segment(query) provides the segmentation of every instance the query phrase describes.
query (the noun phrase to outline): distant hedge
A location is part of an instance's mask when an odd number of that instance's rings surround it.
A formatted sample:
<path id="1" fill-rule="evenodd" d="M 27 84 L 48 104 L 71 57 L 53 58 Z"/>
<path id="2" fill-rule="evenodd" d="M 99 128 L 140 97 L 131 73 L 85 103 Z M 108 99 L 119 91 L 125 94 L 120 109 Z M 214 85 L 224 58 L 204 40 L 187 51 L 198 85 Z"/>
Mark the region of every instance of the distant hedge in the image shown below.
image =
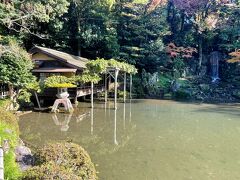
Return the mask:
<path id="1" fill-rule="evenodd" d="M 70 143 L 63 143 L 54 143 L 48 144 L 41 149 L 37 151 L 36 156 L 36 166 L 26 171 L 23 175 L 22 179 L 26 180 L 41 179 L 57 179 L 66 180 L 70 179 L 79 180 L 97 180 L 96 171 L 94 165 L 91 161 L 90 157 L 86 151 L 80 146 L 76 144 Z"/>

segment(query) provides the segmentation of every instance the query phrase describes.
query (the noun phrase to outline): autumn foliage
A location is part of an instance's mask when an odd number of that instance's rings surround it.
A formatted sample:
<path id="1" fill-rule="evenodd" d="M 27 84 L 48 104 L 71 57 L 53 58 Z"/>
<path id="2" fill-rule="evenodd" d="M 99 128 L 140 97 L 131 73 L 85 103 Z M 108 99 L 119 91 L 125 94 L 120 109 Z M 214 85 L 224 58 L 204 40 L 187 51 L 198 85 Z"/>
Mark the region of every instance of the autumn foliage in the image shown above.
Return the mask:
<path id="1" fill-rule="evenodd" d="M 169 43 L 166 48 L 166 52 L 170 55 L 169 56 L 173 58 L 177 57 L 181 56 L 180 57 L 188 59 L 188 58 L 192 58 L 193 54 L 196 53 L 197 53 L 197 49 L 192 47 L 185 47 L 187 48 L 180 46 L 181 47 L 177 47 L 174 43 Z"/>
<path id="2" fill-rule="evenodd" d="M 147 7 L 147 11 L 150 12 L 157 8 L 158 6 L 162 6 L 167 4 L 167 0 L 151 0 L 148 5 Z"/>
<path id="3" fill-rule="evenodd" d="M 228 63 L 233 63 L 240 62 L 240 49 L 239 49 L 234 52 L 229 53 L 229 54 L 232 58 L 227 60 Z"/>

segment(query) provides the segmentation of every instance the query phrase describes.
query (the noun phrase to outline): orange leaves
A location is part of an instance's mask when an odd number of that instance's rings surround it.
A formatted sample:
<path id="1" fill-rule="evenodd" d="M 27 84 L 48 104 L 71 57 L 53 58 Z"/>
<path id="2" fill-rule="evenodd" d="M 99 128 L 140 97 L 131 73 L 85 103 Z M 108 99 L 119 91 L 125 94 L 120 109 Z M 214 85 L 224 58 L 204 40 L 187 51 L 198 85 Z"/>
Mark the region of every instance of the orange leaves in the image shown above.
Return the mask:
<path id="1" fill-rule="evenodd" d="M 227 60 L 228 63 L 233 63 L 240 62 L 240 49 L 239 49 L 234 52 L 229 53 L 230 56 L 232 56 L 232 58 Z"/>
<path id="2" fill-rule="evenodd" d="M 193 53 L 197 53 L 197 49 L 192 47 L 186 47 L 188 48 L 182 47 L 183 46 L 178 47 L 173 43 L 169 43 L 166 48 L 166 52 L 168 53 L 170 57 L 174 58 L 178 56 L 180 56 L 180 57 L 188 59 L 188 58 L 192 58 L 193 54 Z"/>
<path id="3" fill-rule="evenodd" d="M 168 0 L 151 0 L 149 4 L 148 3 L 147 11 L 150 12 L 157 8 L 159 6 L 161 6 L 166 5 L 167 1 Z"/>

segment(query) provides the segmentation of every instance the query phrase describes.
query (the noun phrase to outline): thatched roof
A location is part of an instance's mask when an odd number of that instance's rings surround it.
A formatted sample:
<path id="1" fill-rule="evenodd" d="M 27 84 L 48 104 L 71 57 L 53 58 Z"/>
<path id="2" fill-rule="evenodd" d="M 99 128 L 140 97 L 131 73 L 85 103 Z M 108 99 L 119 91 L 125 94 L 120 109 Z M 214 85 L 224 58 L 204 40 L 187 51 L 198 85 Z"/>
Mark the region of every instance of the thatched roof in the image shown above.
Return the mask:
<path id="1" fill-rule="evenodd" d="M 81 69 L 86 68 L 86 64 L 88 61 L 88 59 L 82 57 L 76 56 L 66 53 L 52 49 L 43 47 L 35 46 L 28 52 L 31 54 L 38 53 L 42 53 L 47 55 L 53 58 L 61 61 L 67 64 L 72 67 L 74 67 L 78 69 Z"/>

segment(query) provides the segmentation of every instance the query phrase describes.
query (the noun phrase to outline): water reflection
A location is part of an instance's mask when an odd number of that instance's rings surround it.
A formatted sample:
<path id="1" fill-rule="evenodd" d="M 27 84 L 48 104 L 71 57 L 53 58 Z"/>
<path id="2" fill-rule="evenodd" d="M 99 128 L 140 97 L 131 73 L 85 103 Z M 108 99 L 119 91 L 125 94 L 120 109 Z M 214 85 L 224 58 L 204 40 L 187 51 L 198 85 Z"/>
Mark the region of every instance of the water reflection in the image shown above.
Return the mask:
<path id="1" fill-rule="evenodd" d="M 70 114 L 57 113 L 59 114 L 43 113 L 34 113 L 23 116 L 21 118 L 20 128 L 24 129 L 22 135 L 23 139 L 36 143 L 36 145 L 43 144 L 48 141 L 62 140 L 66 139 L 80 144 L 84 144 L 89 147 L 92 142 L 94 145 L 100 144 L 106 146 L 105 153 L 109 147 L 111 152 L 118 150 L 112 146 L 113 149 L 110 148 L 111 145 L 118 146 L 123 146 L 128 140 L 130 136 L 129 131 L 134 126 L 131 122 L 131 103 L 124 103 L 119 106 L 118 110 L 111 108 L 111 103 L 100 103 L 96 104 L 95 108 L 89 108 L 83 104 L 72 113 Z M 38 117 L 36 120 L 36 116 Z M 110 141 L 108 140 L 113 139 Z"/>
<path id="2" fill-rule="evenodd" d="M 95 109 L 91 108 L 91 135 L 93 135 L 93 122 L 94 124 L 93 119 L 94 113 L 93 115 L 94 110 Z"/>
<path id="3" fill-rule="evenodd" d="M 117 138 L 117 111 L 115 108 L 114 113 L 114 144 L 117 145 L 118 145 Z"/>
<path id="4" fill-rule="evenodd" d="M 69 140 L 82 146 L 88 151 L 94 163 L 99 164 L 96 169 L 100 172 L 99 179 L 110 179 L 119 180 L 126 179 L 130 180 L 163 179 L 240 179 L 239 167 L 240 157 L 239 151 L 240 149 L 239 139 L 240 133 L 239 106 L 217 105 L 201 105 L 168 101 L 145 100 L 133 101 L 125 104 L 119 103 L 117 111 L 111 109 L 112 105 L 103 103 L 96 104 L 94 109 L 90 109 L 88 104 L 81 103 L 72 114 L 65 115 L 60 113 L 56 116 L 46 113 L 34 113 L 25 115 L 20 117 L 20 126 L 21 138 L 29 144 L 40 146 L 50 141 Z"/>
<path id="5" fill-rule="evenodd" d="M 52 118 L 55 124 L 55 125 L 60 126 L 60 130 L 63 131 L 68 131 L 69 127 L 69 124 L 71 120 L 73 114 L 72 113 L 70 114 L 64 114 L 64 121 L 60 121 L 58 118 L 57 114 L 53 113 L 55 114 L 52 114 Z"/>

